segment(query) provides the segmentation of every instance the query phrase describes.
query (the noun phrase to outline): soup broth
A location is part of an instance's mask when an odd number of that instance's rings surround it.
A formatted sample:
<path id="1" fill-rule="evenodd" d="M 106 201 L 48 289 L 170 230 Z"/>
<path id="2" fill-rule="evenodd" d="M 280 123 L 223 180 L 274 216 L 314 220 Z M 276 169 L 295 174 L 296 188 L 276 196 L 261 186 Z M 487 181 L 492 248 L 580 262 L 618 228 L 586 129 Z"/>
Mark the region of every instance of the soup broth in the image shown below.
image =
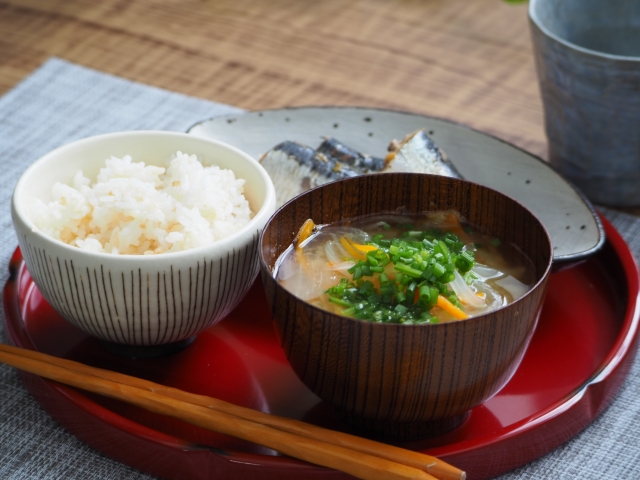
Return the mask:
<path id="1" fill-rule="evenodd" d="M 369 217 L 345 222 L 338 225 L 314 226 L 308 222 L 301 230 L 297 240 L 277 261 L 275 277 L 290 292 L 313 305 L 337 314 L 370 321 L 411 324 L 448 322 L 467 318 L 497 309 L 520 298 L 530 290 L 535 278 L 532 264 L 512 245 L 504 244 L 498 239 L 478 232 L 453 210 L 410 217 L 396 214 Z"/>

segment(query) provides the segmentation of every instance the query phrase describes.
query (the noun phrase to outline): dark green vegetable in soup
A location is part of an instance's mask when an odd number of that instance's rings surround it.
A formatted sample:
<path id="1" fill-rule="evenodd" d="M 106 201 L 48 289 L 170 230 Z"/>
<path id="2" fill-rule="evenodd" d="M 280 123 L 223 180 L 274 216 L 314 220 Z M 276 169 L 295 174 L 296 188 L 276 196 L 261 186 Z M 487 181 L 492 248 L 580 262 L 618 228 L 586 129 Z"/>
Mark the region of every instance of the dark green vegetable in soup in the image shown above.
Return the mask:
<path id="1" fill-rule="evenodd" d="M 452 211 L 432 213 L 415 219 L 393 214 L 353 221 L 349 225 L 315 227 L 307 220 L 293 245 L 278 262 L 276 277 L 283 286 L 299 297 L 321 308 L 350 317 L 369 321 L 411 324 L 434 323 L 463 319 L 493 310 L 524 295 L 531 288 L 525 284 L 531 273 L 526 260 L 514 261 L 511 254 L 509 262 L 499 249 L 500 243 L 497 239 L 474 233 L 470 227 L 463 228 L 459 215 Z"/>

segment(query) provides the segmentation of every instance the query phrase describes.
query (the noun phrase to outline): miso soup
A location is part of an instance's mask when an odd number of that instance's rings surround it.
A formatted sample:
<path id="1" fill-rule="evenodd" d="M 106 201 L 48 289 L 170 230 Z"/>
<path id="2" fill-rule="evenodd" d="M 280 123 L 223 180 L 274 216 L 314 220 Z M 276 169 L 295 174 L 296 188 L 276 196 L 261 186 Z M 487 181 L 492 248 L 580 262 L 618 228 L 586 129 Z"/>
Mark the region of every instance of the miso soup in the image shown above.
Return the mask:
<path id="1" fill-rule="evenodd" d="M 367 217 L 334 225 L 315 226 L 307 221 L 297 240 L 279 259 L 276 266 L 275 277 L 290 292 L 313 305 L 337 314 L 369 321 L 411 324 L 438 323 L 465 319 L 494 310 L 518 299 L 528 292 L 533 285 L 535 276 L 531 262 L 512 245 L 503 244 L 501 240 L 478 232 L 453 210 L 410 217 L 396 214 Z"/>

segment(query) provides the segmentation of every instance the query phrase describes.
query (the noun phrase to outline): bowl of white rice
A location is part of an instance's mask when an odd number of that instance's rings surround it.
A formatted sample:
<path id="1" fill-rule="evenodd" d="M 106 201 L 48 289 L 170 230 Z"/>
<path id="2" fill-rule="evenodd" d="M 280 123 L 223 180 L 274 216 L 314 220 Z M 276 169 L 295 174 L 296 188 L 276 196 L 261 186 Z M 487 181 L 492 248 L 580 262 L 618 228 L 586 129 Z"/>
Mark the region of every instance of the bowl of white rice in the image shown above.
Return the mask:
<path id="1" fill-rule="evenodd" d="M 17 183 L 12 200 L 12 216 L 22 254 L 34 282 L 47 301 L 68 321 L 113 349 L 139 356 L 181 348 L 230 312 L 247 292 L 258 272 L 258 241 L 261 230 L 275 210 L 275 190 L 269 176 L 259 163 L 247 154 L 227 144 L 186 134 L 166 131 L 131 131 L 95 136 L 65 145 L 45 155 L 28 168 Z"/>

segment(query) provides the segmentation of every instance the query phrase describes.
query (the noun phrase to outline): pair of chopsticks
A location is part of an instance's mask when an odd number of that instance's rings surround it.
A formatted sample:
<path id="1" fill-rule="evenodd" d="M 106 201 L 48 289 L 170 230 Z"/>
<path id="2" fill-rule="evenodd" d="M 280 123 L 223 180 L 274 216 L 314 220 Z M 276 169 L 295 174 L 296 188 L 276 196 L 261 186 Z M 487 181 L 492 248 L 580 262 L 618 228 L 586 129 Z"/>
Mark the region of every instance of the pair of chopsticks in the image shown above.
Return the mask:
<path id="1" fill-rule="evenodd" d="M 177 418 L 200 427 L 253 442 L 305 461 L 342 471 L 363 479 L 422 479 L 463 480 L 467 477 L 464 472 L 434 457 L 289 419 L 242 407 L 209 397 L 190 393 L 137 378 L 93 367 L 26 349 L 0 344 L 0 361 L 13 367 L 65 384 L 127 402 L 154 412 Z"/>

